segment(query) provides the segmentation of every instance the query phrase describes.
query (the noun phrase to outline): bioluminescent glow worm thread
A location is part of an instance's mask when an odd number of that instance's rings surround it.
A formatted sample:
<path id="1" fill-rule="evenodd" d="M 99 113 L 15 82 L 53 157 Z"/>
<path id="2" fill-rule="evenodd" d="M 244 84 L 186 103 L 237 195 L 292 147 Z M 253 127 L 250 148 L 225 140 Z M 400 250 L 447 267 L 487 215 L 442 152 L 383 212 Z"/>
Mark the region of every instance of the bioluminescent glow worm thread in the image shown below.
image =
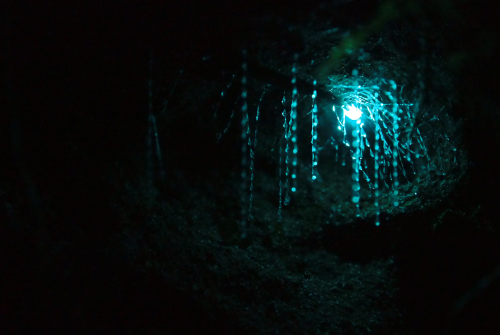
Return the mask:
<path id="1" fill-rule="evenodd" d="M 292 68 L 292 78 L 291 82 L 293 86 L 292 94 L 291 113 L 291 124 L 292 122 L 291 131 L 291 141 L 293 145 L 293 152 L 292 150 L 293 157 L 292 166 L 293 168 L 291 177 L 292 181 L 291 191 L 296 193 L 297 189 L 297 158 L 298 154 L 297 131 L 297 95 L 298 95 L 296 82 L 297 80 L 296 74 L 297 72 L 297 66 L 298 54 L 294 54 L 294 62 Z"/>
<path id="2" fill-rule="evenodd" d="M 230 81 L 224 90 L 221 91 L 221 96 L 215 108 L 214 117 L 215 118 L 217 118 L 217 112 L 220 105 L 227 91 L 230 89 L 234 82 L 234 79 L 237 77 L 235 76 L 237 75 L 233 74 Z"/>
<path id="3" fill-rule="evenodd" d="M 393 143 L 392 154 L 393 158 L 392 165 L 393 187 L 394 205 L 396 208 L 399 204 L 397 199 L 399 182 L 398 179 L 398 157 L 399 143 L 398 139 L 399 135 L 399 117 L 398 115 L 399 111 L 399 107 L 398 103 L 397 98 L 389 94 L 392 101 L 392 113 L 393 121 L 392 119 L 393 131 Z M 396 92 L 397 87 L 396 83 L 392 80 L 389 81 L 392 91 Z"/>
<path id="4" fill-rule="evenodd" d="M 280 141 L 279 143 L 279 164 L 278 168 L 279 180 L 279 199 L 278 218 L 278 222 L 281 223 L 282 221 L 282 213 L 281 215 L 282 207 L 282 146 Z"/>
<path id="5" fill-rule="evenodd" d="M 290 201 L 288 183 L 289 185 L 289 140 L 291 136 L 291 124 L 292 122 L 291 117 L 287 121 L 286 100 L 286 92 L 284 92 L 282 102 L 283 106 L 284 126 L 283 124 L 284 129 L 285 147 L 285 181 L 284 186 L 285 192 L 285 196 L 283 204 L 288 205 Z"/>
<path id="6" fill-rule="evenodd" d="M 247 205 L 246 201 L 247 177 L 248 162 L 247 161 L 247 148 L 248 144 L 247 137 L 249 131 L 248 126 L 248 117 L 247 94 L 247 73 L 246 50 L 243 50 L 242 54 L 243 58 L 242 65 L 242 73 L 241 84 L 242 88 L 241 97 L 241 131 L 242 151 L 241 166 L 242 164 L 241 177 L 241 216 L 240 220 L 241 232 L 241 237 L 245 239 L 247 231 L 247 222 L 246 209 Z"/>
<path id="7" fill-rule="evenodd" d="M 317 171 L 316 171 L 318 163 L 318 148 L 317 143 L 318 135 L 317 133 L 318 119 L 317 115 L 318 111 L 316 100 L 317 92 L 315 88 L 312 95 L 312 121 L 311 119 L 312 124 L 311 137 L 312 149 L 312 153 L 311 180 L 314 181 L 317 179 Z M 314 80 L 313 84 L 316 88 L 316 80 Z"/>
<path id="8" fill-rule="evenodd" d="M 354 130 L 352 132 L 352 145 L 354 153 L 352 159 L 352 170 L 353 168 L 352 177 L 352 188 L 353 192 L 352 201 L 356 206 L 357 210 L 357 216 L 359 216 L 360 189 L 359 177 L 360 173 L 361 154 L 360 145 L 360 132 L 361 122 L 358 118 L 355 122 Z"/>
<path id="9" fill-rule="evenodd" d="M 374 115 L 375 132 L 374 161 L 374 196 L 375 218 L 375 225 L 378 226 L 380 225 L 380 216 L 379 195 L 380 195 L 379 190 L 379 162 L 380 148 L 379 144 L 380 140 L 380 135 L 379 117 L 378 106 L 375 106 Z"/>
<path id="10" fill-rule="evenodd" d="M 151 177 L 154 173 L 153 172 L 152 151 L 151 146 L 152 148 L 151 139 L 154 137 L 156 152 L 158 162 L 160 178 L 163 182 L 165 178 L 165 171 L 164 173 L 162 158 L 160 146 L 159 136 L 156 124 L 156 119 L 154 111 L 153 100 L 153 78 L 152 80 L 153 72 L 153 57 L 151 54 L 149 65 L 149 78 L 148 82 L 149 100 L 148 104 L 149 106 L 149 133 L 148 140 L 149 152 L 148 158 Z"/>
<path id="11" fill-rule="evenodd" d="M 248 220 L 249 222 L 253 220 L 252 210 L 253 198 L 253 191 L 254 171 L 255 151 L 257 143 L 257 137 L 258 123 L 260 111 L 260 104 L 264 95 L 266 90 L 264 90 L 258 103 L 256 112 L 254 130 L 254 134 L 253 145 L 252 143 L 249 123 L 247 123 L 248 144 L 250 152 L 250 178 L 249 197 Z"/>
<path id="12" fill-rule="evenodd" d="M 156 122 L 156 118 L 154 114 L 151 114 L 152 120 L 153 130 L 155 138 L 156 150 L 158 161 L 160 173 L 160 179 L 163 181 L 165 179 L 165 175 L 163 166 L 162 157 L 159 140 L 158 130 L 157 129 Z"/>

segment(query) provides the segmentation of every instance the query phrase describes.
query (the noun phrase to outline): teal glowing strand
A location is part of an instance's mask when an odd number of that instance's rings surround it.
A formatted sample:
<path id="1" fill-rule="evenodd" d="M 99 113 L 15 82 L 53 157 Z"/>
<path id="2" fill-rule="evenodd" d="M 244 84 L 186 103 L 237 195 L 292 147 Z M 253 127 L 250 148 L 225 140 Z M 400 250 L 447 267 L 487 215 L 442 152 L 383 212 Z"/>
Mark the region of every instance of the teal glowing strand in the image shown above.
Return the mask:
<path id="1" fill-rule="evenodd" d="M 250 153 L 250 178 L 249 197 L 248 220 L 250 223 L 253 219 L 252 211 L 253 209 L 252 205 L 253 203 L 253 192 L 254 170 L 255 150 L 257 143 L 257 137 L 258 123 L 260 111 L 260 103 L 265 93 L 265 89 L 259 101 L 257 108 L 255 120 L 255 124 L 253 146 L 250 134 L 250 127 L 248 122 L 247 125 L 248 145 Z"/>
<path id="2" fill-rule="evenodd" d="M 297 157 L 298 153 L 297 132 L 297 95 L 298 95 L 296 83 L 297 79 L 296 76 L 297 70 L 297 66 L 298 54 L 294 54 L 294 63 L 292 69 L 292 78 L 291 82 L 293 86 L 292 96 L 291 111 L 291 124 L 292 122 L 291 132 L 292 134 L 291 141 L 293 145 L 293 159 L 292 164 L 293 168 L 291 177 L 292 179 L 292 184 L 291 191 L 296 193 L 297 189 Z"/>
<path id="3" fill-rule="evenodd" d="M 280 141 L 279 143 L 279 167 L 278 171 L 279 175 L 279 199 L 278 218 L 278 222 L 281 223 L 282 221 L 282 213 L 281 215 L 282 207 L 282 146 Z"/>
<path id="4" fill-rule="evenodd" d="M 291 136 L 291 132 L 290 132 L 292 121 L 290 117 L 287 123 L 286 99 L 285 92 L 282 101 L 283 107 L 284 125 L 285 131 L 284 136 L 286 145 L 285 148 L 285 182 L 284 186 L 285 190 L 285 196 L 283 204 L 288 205 L 290 201 L 289 192 L 288 182 L 289 176 L 289 140 Z"/>
<path id="5" fill-rule="evenodd" d="M 149 66 L 149 72 L 148 89 L 149 97 L 148 95 L 149 119 L 149 131 L 148 142 L 149 152 L 148 156 L 149 168 L 151 177 L 153 177 L 152 147 L 152 138 L 154 137 L 156 152 L 159 168 L 160 177 L 161 181 L 165 181 L 165 174 L 163 166 L 160 144 L 159 136 L 156 124 L 156 119 L 154 111 L 153 100 L 153 61 L 153 52 L 151 51 Z"/>
<path id="6" fill-rule="evenodd" d="M 318 163 L 317 142 L 318 135 L 317 134 L 318 119 L 317 114 L 318 111 L 316 101 L 317 92 L 315 88 L 312 95 L 312 128 L 311 133 L 312 153 L 311 180 L 314 181 L 317 179 L 317 174 L 316 167 Z M 314 80 L 313 84 L 316 88 L 316 80 Z"/>
<path id="7" fill-rule="evenodd" d="M 352 136 L 353 138 L 352 143 L 353 151 L 354 151 L 352 159 L 352 167 L 353 171 L 352 176 L 352 182 L 353 180 L 352 188 L 353 192 L 352 201 L 356 206 L 357 212 L 357 216 L 360 216 L 360 210 L 359 206 L 360 200 L 360 185 L 359 181 L 360 169 L 360 126 L 361 122 L 358 118 L 358 120 L 354 122 L 356 123 L 355 128 L 352 132 Z"/>
<path id="8" fill-rule="evenodd" d="M 374 196 L 375 218 L 375 225 L 378 226 L 380 225 L 380 216 L 379 195 L 380 195 L 379 190 L 379 166 L 380 144 L 379 146 L 380 138 L 380 127 L 378 122 L 379 118 L 379 115 L 377 107 L 375 107 L 374 115 L 375 129 L 375 138 L 374 169 Z"/>
<path id="9" fill-rule="evenodd" d="M 241 84 L 242 88 L 241 97 L 242 102 L 241 109 L 241 129 L 242 151 L 242 159 L 241 163 L 242 167 L 241 174 L 241 219 L 240 223 L 241 233 L 241 238 L 245 238 L 247 233 L 246 199 L 247 179 L 247 171 L 248 167 L 247 156 L 247 149 L 248 143 L 247 139 L 248 131 L 248 118 L 247 95 L 247 71 L 246 54 L 246 50 L 243 50 L 242 75 Z"/>
<path id="10" fill-rule="evenodd" d="M 393 203 L 396 208 L 399 204 L 397 199 L 398 193 L 398 188 L 399 184 L 398 177 L 398 153 L 399 143 L 398 139 L 399 131 L 399 115 L 398 117 L 399 107 L 396 98 L 393 97 L 393 106 L 392 110 L 393 122 L 392 120 L 393 126 L 393 151 L 392 149 L 393 159 L 392 163 L 393 171 L 392 175 L 393 177 L 393 191 L 394 201 Z M 397 87 L 395 82 L 391 80 L 392 88 L 395 92 Z"/>

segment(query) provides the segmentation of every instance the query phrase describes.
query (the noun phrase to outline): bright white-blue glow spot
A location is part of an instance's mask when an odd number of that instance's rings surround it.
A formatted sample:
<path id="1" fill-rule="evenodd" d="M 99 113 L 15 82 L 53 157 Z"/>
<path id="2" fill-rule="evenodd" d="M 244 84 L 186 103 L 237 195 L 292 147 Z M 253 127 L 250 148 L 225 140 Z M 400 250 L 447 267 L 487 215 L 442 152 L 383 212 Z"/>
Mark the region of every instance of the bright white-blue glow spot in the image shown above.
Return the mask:
<path id="1" fill-rule="evenodd" d="M 335 113 L 335 106 L 332 106 L 332 109 Z"/>
<path id="2" fill-rule="evenodd" d="M 294 179 L 297 177 L 295 176 L 297 175 L 293 174 L 290 176 Z"/>
<path id="3" fill-rule="evenodd" d="M 294 187 L 292 187 L 291 190 L 292 192 L 296 192 L 296 188 Z"/>
<path id="4" fill-rule="evenodd" d="M 313 165 L 316 166 L 319 164 L 316 162 L 314 162 Z"/>
<path id="5" fill-rule="evenodd" d="M 342 127 L 338 126 L 338 130 L 341 130 L 341 128 Z"/>
<path id="6" fill-rule="evenodd" d="M 345 116 L 346 116 L 352 120 L 359 120 L 362 114 L 361 110 L 353 105 L 352 105 L 345 108 L 343 108 Z"/>
<path id="7" fill-rule="evenodd" d="M 291 140 L 292 142 L 296 142 L 296 138 L 294 136 Z"/>
<path id="8" fill-rule="evenodd" d="M 294 148 L 293 153 L 296 154 L 298 150 L 296 148 L 295 150 Z"/>
<path id="9" fill-rule="evenodd" d="M 312 180 L 316 180 L 317 179 L 316 175 L 313 175 L 312 178 Z"/>

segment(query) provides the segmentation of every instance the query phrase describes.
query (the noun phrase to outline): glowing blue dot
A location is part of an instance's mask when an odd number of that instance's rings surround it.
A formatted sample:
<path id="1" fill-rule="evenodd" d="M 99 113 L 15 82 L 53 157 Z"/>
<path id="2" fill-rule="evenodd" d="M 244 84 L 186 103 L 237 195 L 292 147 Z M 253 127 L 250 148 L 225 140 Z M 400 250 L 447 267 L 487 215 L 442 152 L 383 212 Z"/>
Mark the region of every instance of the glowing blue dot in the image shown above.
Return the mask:
<path id="1" fill-rule="evenodd" d="M 292 142 L 296 142 L 296 138 L 294 136 L 291 140 Z"/>
<path id="2" fill-rule="evenodd" d="M 316 180 L 317 178 L 317 176 L 316 175 L 312 175 L 312 180 Z"/>
<path id="3" fill-rule="evenodd" d="M 297 175 L 293 174 L 291 175 L 292 179 L 295 179 L 297 177 L 295 176 Z"/>
<path id="4" fill-rule="evenodd" d="M 294 187 L 292 187 L 291 190 L 292 192 L 296 192 L 296 188 Z"/>
<path id="5" fill-rule="evenodd" d="M 294 149 L 293 152 L 295 154 L 299 151 L 296 149 Z"/>
<path id="6" fill-rule="evenodd" d="M 377 221 L 375 224 L 377 226 L 381 225 L 379 224 L 381 223 Z"/>
<path id="7" fill-rule="evenodd" d="M 358 203 L 360 199 L 358 196 L 356 196 L 352 197 L 353 204 L 354 203 Z"/>

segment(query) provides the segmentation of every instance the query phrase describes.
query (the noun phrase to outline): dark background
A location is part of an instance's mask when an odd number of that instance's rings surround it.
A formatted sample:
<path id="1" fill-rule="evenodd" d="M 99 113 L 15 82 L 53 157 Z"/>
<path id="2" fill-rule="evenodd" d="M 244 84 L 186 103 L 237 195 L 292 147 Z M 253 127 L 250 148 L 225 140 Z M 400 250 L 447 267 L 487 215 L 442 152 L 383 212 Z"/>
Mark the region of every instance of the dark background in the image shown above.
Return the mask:
<path id="1" fill-rule="evenodd" d="M 252 17 L 286 18 L 287 22 L 302 21 L 308 12 L 324 6 L 338 7 L 337 26 L 350 27 L 369 21 L 383 1 L 354 0 L 349 2 L 303 1 L 202 2 L 198 1 L 160 2 L 102 2 L 8 1 L 2 3 L 2 102 L 0 120 L 0 198 L 3 206 L 0 216 L 0 327 L 5 327 L 5 334 L 105 333 L 152 333 L 152 323 L 165 334 L 231 333 L 238 327 L 227 326 L 218 310 L 211 315 L 204 306 L 171 283 L 165 283 L 160 275 L 146 275 L 130 265 L 130 255 L 121 249 L 115 234 L 121 230 L 119 214 L 110 206 L 110 198 L 116 195 L 113 170 L 132 178 L 143 156 L 145 165 L 148 122 L 148 68 L 152 53 L 162 60 L 162 68 L 168 75 L 179 69 L 198 71 L 204 76 L 235 70 L 241 62 L 236 57 L 241 40 L 249 40 L 255 29 Z M 433 231 L 427 219 L 442 213 L 432 209 L 428 213 L 399 217 L 411 227 L 397 249 L 398 303 L 406 318 L 403 333 L 443 333 L 450 310 L 441 306 L 450 306 L 483 277 L 494 272 L 492 280 L 463 311 L 461 334 L 497 334 L 499 328 L 498 229 L 498 168 L 500 148 L 498 77 L 499 25 L 498 4 L 478 1 L 450 1 L 462 18 L 447 22 L 438 9 L 440 2 L 425 1 L 421 15 L 428 20 L 429 52 L 465 55 L 455 78 L 458 99 L 451 112 L 454 118 L 464 120 L 463 137 L 470 163 L 466 178 L 446 201 L 452 211 L 462 207 L 466 215 L 448 215 L 441 231 Z M 185 162 L 187 155 L 175 151 L 176 145 L 165 144 L 174 152 L 166 154 L 173 164 L 186 179 L 199 177 L 205 159 Z M 178 125 L 179 141 L 189 144 L 203 141 L 205 134 L 190 132 L 188 121 Z M 360 250 L 353 251 L 346 246 L 332 251 L 354 262 Z M 197 70 L 201 58 L 208 55 L 218 60 L 214 66 Z M 358 239 L 364 236 L 359 227 L 352 231 L 329 232 L 334 236 L 338 233 Z M 162 196 L 168 199 L 175 198 L 179 188 L 171 187 Z M 364 333 L 347 325 L 342 333 Z M 433 43 L 432 39 L 438 34 L 446 43 Z M 453 270 L 443 272 L 444 263 Z M 330 20 L 319 15 L 318 20 Z"/>

